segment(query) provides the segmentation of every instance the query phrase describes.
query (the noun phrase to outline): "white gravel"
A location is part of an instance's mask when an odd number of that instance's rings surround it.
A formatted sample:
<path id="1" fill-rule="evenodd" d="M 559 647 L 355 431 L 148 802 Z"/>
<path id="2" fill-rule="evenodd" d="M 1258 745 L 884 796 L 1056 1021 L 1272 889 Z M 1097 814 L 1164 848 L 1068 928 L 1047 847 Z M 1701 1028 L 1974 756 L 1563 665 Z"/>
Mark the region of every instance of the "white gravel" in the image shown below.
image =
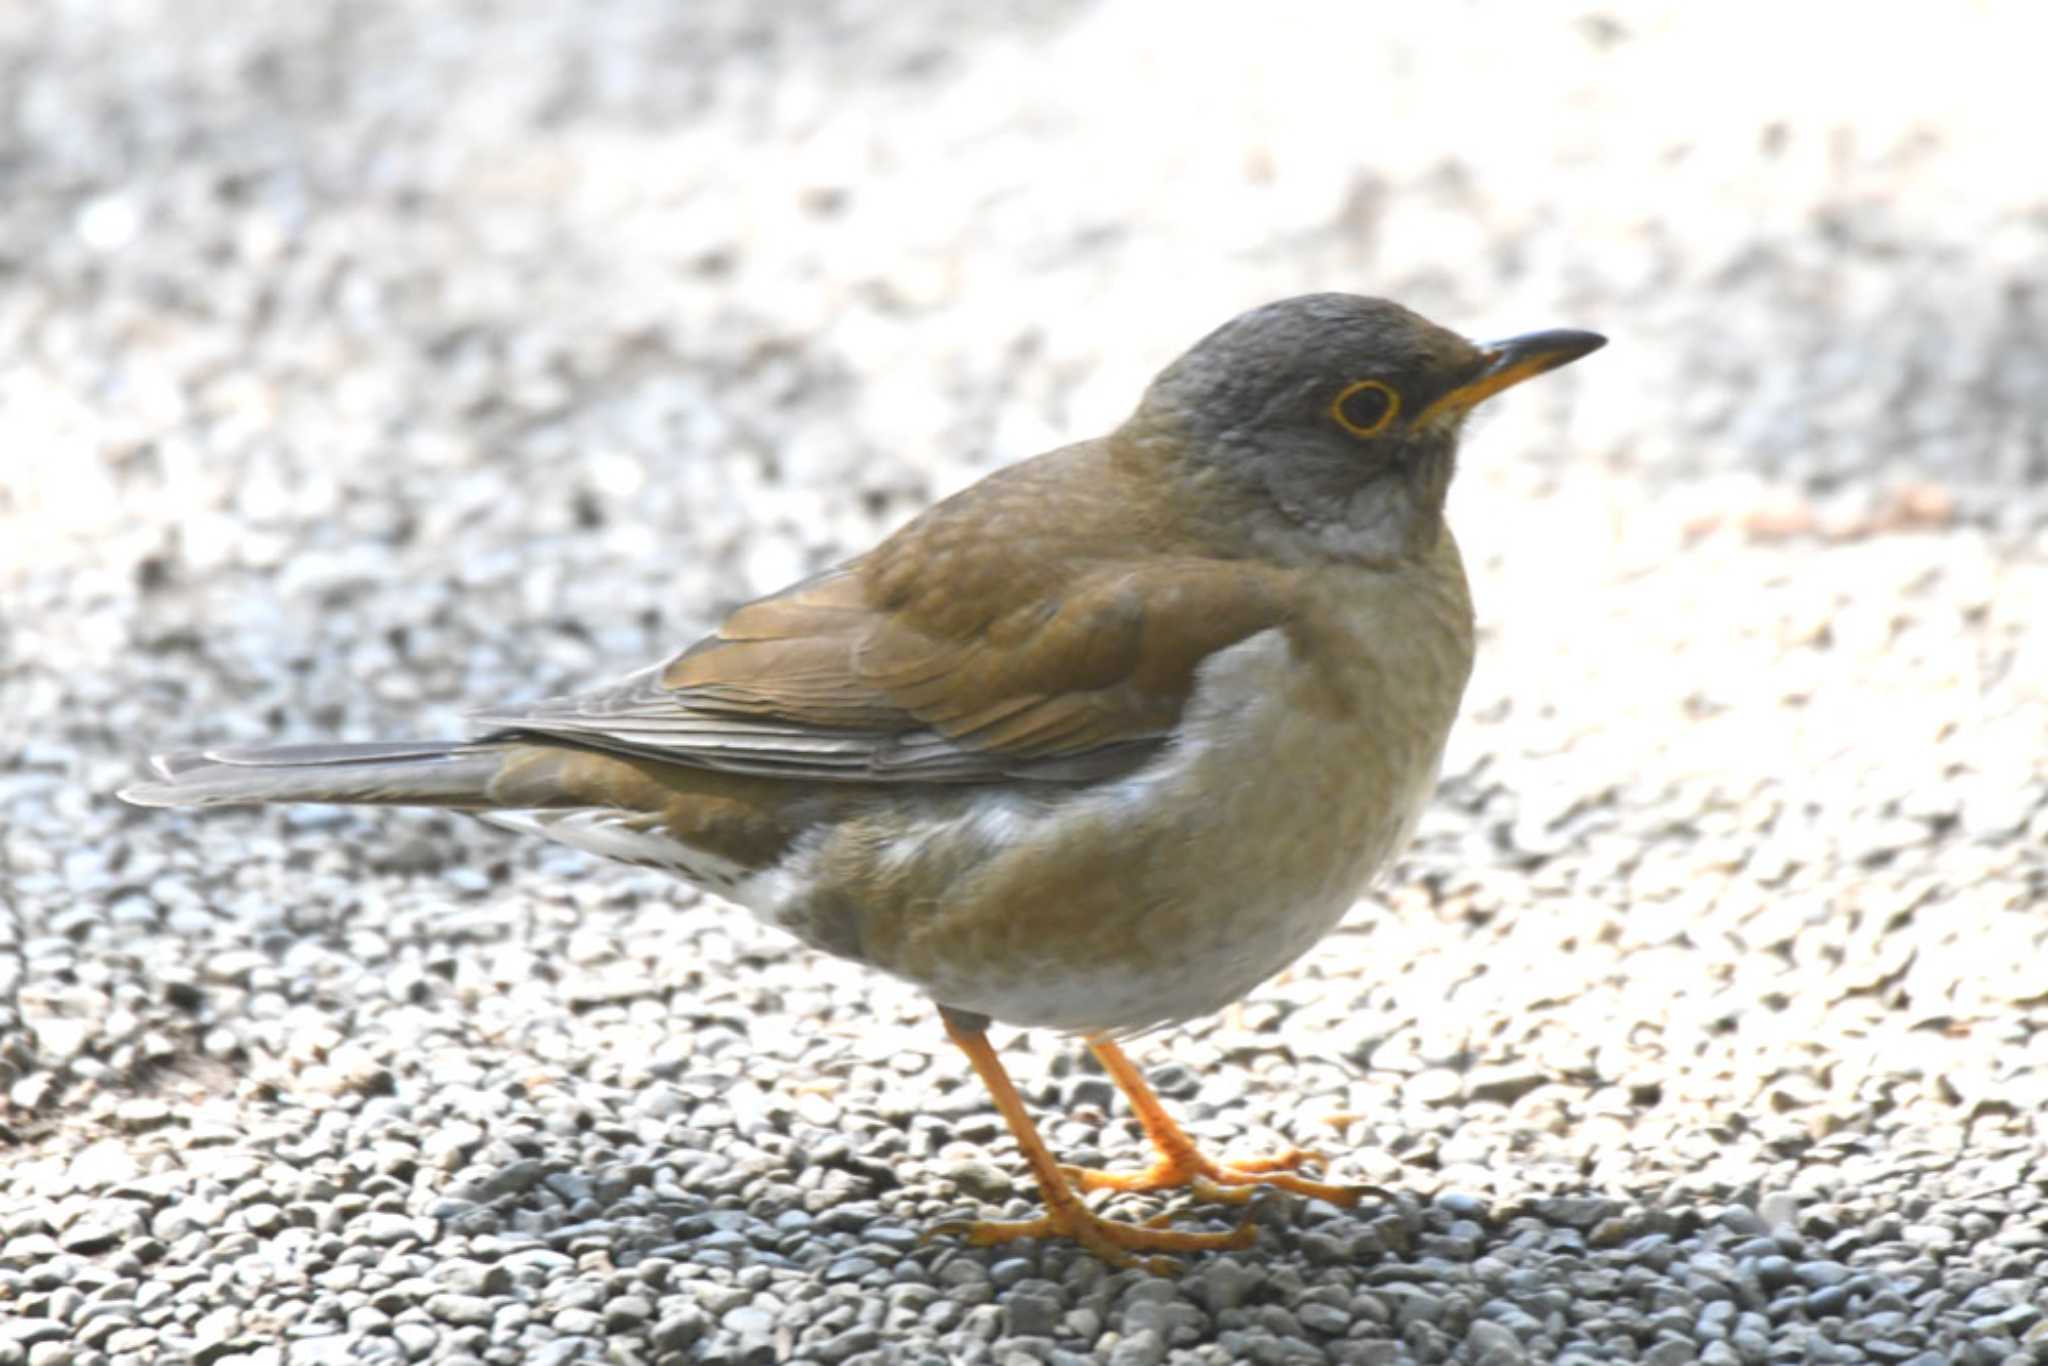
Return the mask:
<path id="1" fill-rule="evenodd" d="M 250 5 L 216 17 L 167 0 L 0 6 L 0 1364 L 176 1361 L 1608 1363 L 2048 1363 L 2048 203 L 2040 195 L 2034 8 L 1723 4 L 1175 7 L 1127 1 Z M 450 734 L 465 706 L 582 684 L 663 655 L 743 598 L 848 552 L 994 465 L 1113 424 L 1157 365 L 1242 306 L 1325 287 L 1389 294 L 1478 335 L 1565 324 L 1609 333 L 1601 355 L 1506 401 L 1474 439 L 1455 501 L 1486 637 L 1441 797 L 1399 874 L 1312 958 L 1223 1017 L 1147 1041 L 1142 1054 L 1197 1133 L 1246 1150 L 1292 1138 L 1394 1195 L 1353 1212 L 1274 1201 L 1256 1253 L 1194 1260 L 1177 1279 L 1113 1273 L 1062 1245 L 975 1252 L 918 1236 L 939 1219 L 1030 1204 L 1029 1183 L 994 1112 L 913 992 L 824 962 L 670 882 L 426 813 L 140 813 L 110 796 L 163 743 Z M 1066 1041 L 1025 1035 L 1008 1052 L 1064 1157 L 1139 1161 L 1136 1127 Z"/>

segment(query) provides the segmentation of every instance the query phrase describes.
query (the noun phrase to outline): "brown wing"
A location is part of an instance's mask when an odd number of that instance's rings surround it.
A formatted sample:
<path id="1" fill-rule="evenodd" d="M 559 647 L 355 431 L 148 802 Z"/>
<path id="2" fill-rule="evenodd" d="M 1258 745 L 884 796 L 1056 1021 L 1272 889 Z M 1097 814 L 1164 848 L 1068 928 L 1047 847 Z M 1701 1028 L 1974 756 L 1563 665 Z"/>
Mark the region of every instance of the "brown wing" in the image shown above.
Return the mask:
<path id="1" fill-rule="evenodd" d="M 1099 452 L 1074 448 L 1004 472 L 933 509 L 866 557 L 736 609 L 718 630 L 664 666 L 635 676 L 612 690 L 478 718 L 486 724 L 569 736 L 591 743 L 732 771 L 863 781 L 974 782 L 1009 776 L 1080 780 L 1127 767 L 1160 745 L 1183 710 L 1201 662 L 1220 649 L 1286 622 L 1283 571 L 1247 562 L 1211 559 L 1168 544 L 1141 519 L 1117 518 L 1116 481 L 1095 480 L 1085 504 L 1072 496 L 1072 465 Z"/>

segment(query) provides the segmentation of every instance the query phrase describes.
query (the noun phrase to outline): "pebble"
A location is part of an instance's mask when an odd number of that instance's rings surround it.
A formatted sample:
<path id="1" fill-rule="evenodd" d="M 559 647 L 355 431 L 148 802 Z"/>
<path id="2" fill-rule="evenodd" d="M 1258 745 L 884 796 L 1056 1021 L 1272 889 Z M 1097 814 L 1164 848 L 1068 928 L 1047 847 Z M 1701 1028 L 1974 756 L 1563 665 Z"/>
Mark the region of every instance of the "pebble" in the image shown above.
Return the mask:
<path id="1" fill-rule="evenodd" d="M 429 1297 L 424 1306 L 428 1313 L 444 1322 L 458 1326 L 481 1325 L 489 1323 L 494 1315 L 496 1301 L 485 1296 L 454 1293 L 442 1293 Z"/>
<path id="2" fill-rule="evenodd" d="M 1003 1303 L 1008 1316 L 1009 1331 L 1017 1336 L 1052 1337 L 1059 1328 L 1063 1310 L 1056 1291 L 1049 1293 L 1015 1292 L 1005 1298 Z"/>
<path id="3" fill-rule="evenodd" d="M 657 1349 L 665 1352 L 686 1351 L 707 1332 L 708 1322 L 704 1314 L 694 1307 L 685 1307 L 670 1311 L 656 1323 L 650 1338 Z"/>

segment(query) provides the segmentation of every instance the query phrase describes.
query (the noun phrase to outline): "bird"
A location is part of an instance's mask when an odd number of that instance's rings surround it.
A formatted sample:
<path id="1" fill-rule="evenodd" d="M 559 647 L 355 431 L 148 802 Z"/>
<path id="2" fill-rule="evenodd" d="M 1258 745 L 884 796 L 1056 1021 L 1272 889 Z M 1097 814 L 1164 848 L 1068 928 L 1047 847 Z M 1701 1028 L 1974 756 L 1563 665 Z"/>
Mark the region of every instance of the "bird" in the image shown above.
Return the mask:
<path id="1" fill-rule="evenodd" d="M 629 864 L 665 870 L 819 950 L 914 983 L 987 1088 L 1040 1188 L 1042 1215 L 942 1226 L 976 1247 L 1063 1237 L 1116 1266 L 1168 1267 L 1183 1255 L 1251 1246 L 1250 1211 L 1226 1232 L 1111 1219 L 1091 1206 L 1091 1192 L 1178 1190 L 1242 1206 L 1268 1188 L 1350 1205 L 1367 1189 L 1315 1179 L 1319 1155 L 1296 1150 L 1233 1165 L 1205 1155 L 1176 1123 L 1121 1044 L 1231 1005 L 1322 940 L 1408 840 L 1432 791 L 1474 659 L 1474 607 L 1445 508 L 1465 419 L 1482 400 L 1604 346 L 1595 332 L 1557 328 L 1477 343 L 1385 298 L 1323 292 L 1269 302 L 1226 321 L 1161 371 L 1115 430 L 1001 468 L 916 516 L 870 550 L 735 609 L 712 631 L 664 662 L 571 697 L 482 708 L 462 740 L 215 748 L 153 757 L 153 777 L 119 793 L 144 807 L 304 802 L 445 808 Z M 987 1033 L 996 1022 L 1077 1036 L 1128 1099 L 1156 1157 L 1133 1172 L 1063 1167 L 1049 1151 Z"/>

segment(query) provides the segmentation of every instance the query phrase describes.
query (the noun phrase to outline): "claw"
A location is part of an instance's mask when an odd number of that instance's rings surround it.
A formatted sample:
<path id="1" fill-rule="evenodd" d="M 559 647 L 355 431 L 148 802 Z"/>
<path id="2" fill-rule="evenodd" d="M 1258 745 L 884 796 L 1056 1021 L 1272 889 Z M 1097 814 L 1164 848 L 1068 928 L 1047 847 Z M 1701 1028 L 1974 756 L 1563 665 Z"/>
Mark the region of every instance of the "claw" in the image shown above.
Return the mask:
<path id="1" fill-rule="evenodd" d="M 1283 1152 L 1265 1157 L 1230 1163 L 1231 1169 L 1245 1174 L 1297 1171 L 1304 1167 L 1325 1168 L 1328 1164 L 1327 1156 L 1318 1150 L 1290 1147 Z"/>
<path id="2" fill-rule="evenodd" d="M 1325 1183 L 1296 1174 L 1301 1168 L 1327 1165 L 1321 1152 L 1295 1147 L 1269 1156 L 1236 1163 L 1220 1163 L 1202 1154 L 1166 1111 L 1134 1065 L 1112 1041 L 1096 1039 L 1089 1046 L 1117 1086 L 1125 1093 L 1159 1156 L 1149 1168 L 1131 1173 L 1072 1167 L 1061 1167 L 1062 1175 L 1081 1191 L 1109 1190 L 1135 1192 L 1189 1188 L 1200 1200 L 1244 1204 L 1256 1189 L 1277 1189 L 1347 1208 L 1378 1188 Z"/>
<path id="3" fill-rule="evenodd" d="M 1183 1149 L 1163 1154 L 1151 1167 L 1133 1173 L 1063 1166 L 1062 1173 L 1081 1192 L 1106 1190 L 1132 1193 L 1189 1188 L 1200 1200 L 1234 1204 L 1244 1203 L 1259 1188 L 1276 1189 L 1349 1207 L 1376 1188 L 1320 1182 L 1292 1174 L 1292 1169 L 1308 1159 L 1307 1154 L 1293 1153 L 1252 1163 L 1223 1164 L 1204 1157 L 1189 1144 Z"/>

